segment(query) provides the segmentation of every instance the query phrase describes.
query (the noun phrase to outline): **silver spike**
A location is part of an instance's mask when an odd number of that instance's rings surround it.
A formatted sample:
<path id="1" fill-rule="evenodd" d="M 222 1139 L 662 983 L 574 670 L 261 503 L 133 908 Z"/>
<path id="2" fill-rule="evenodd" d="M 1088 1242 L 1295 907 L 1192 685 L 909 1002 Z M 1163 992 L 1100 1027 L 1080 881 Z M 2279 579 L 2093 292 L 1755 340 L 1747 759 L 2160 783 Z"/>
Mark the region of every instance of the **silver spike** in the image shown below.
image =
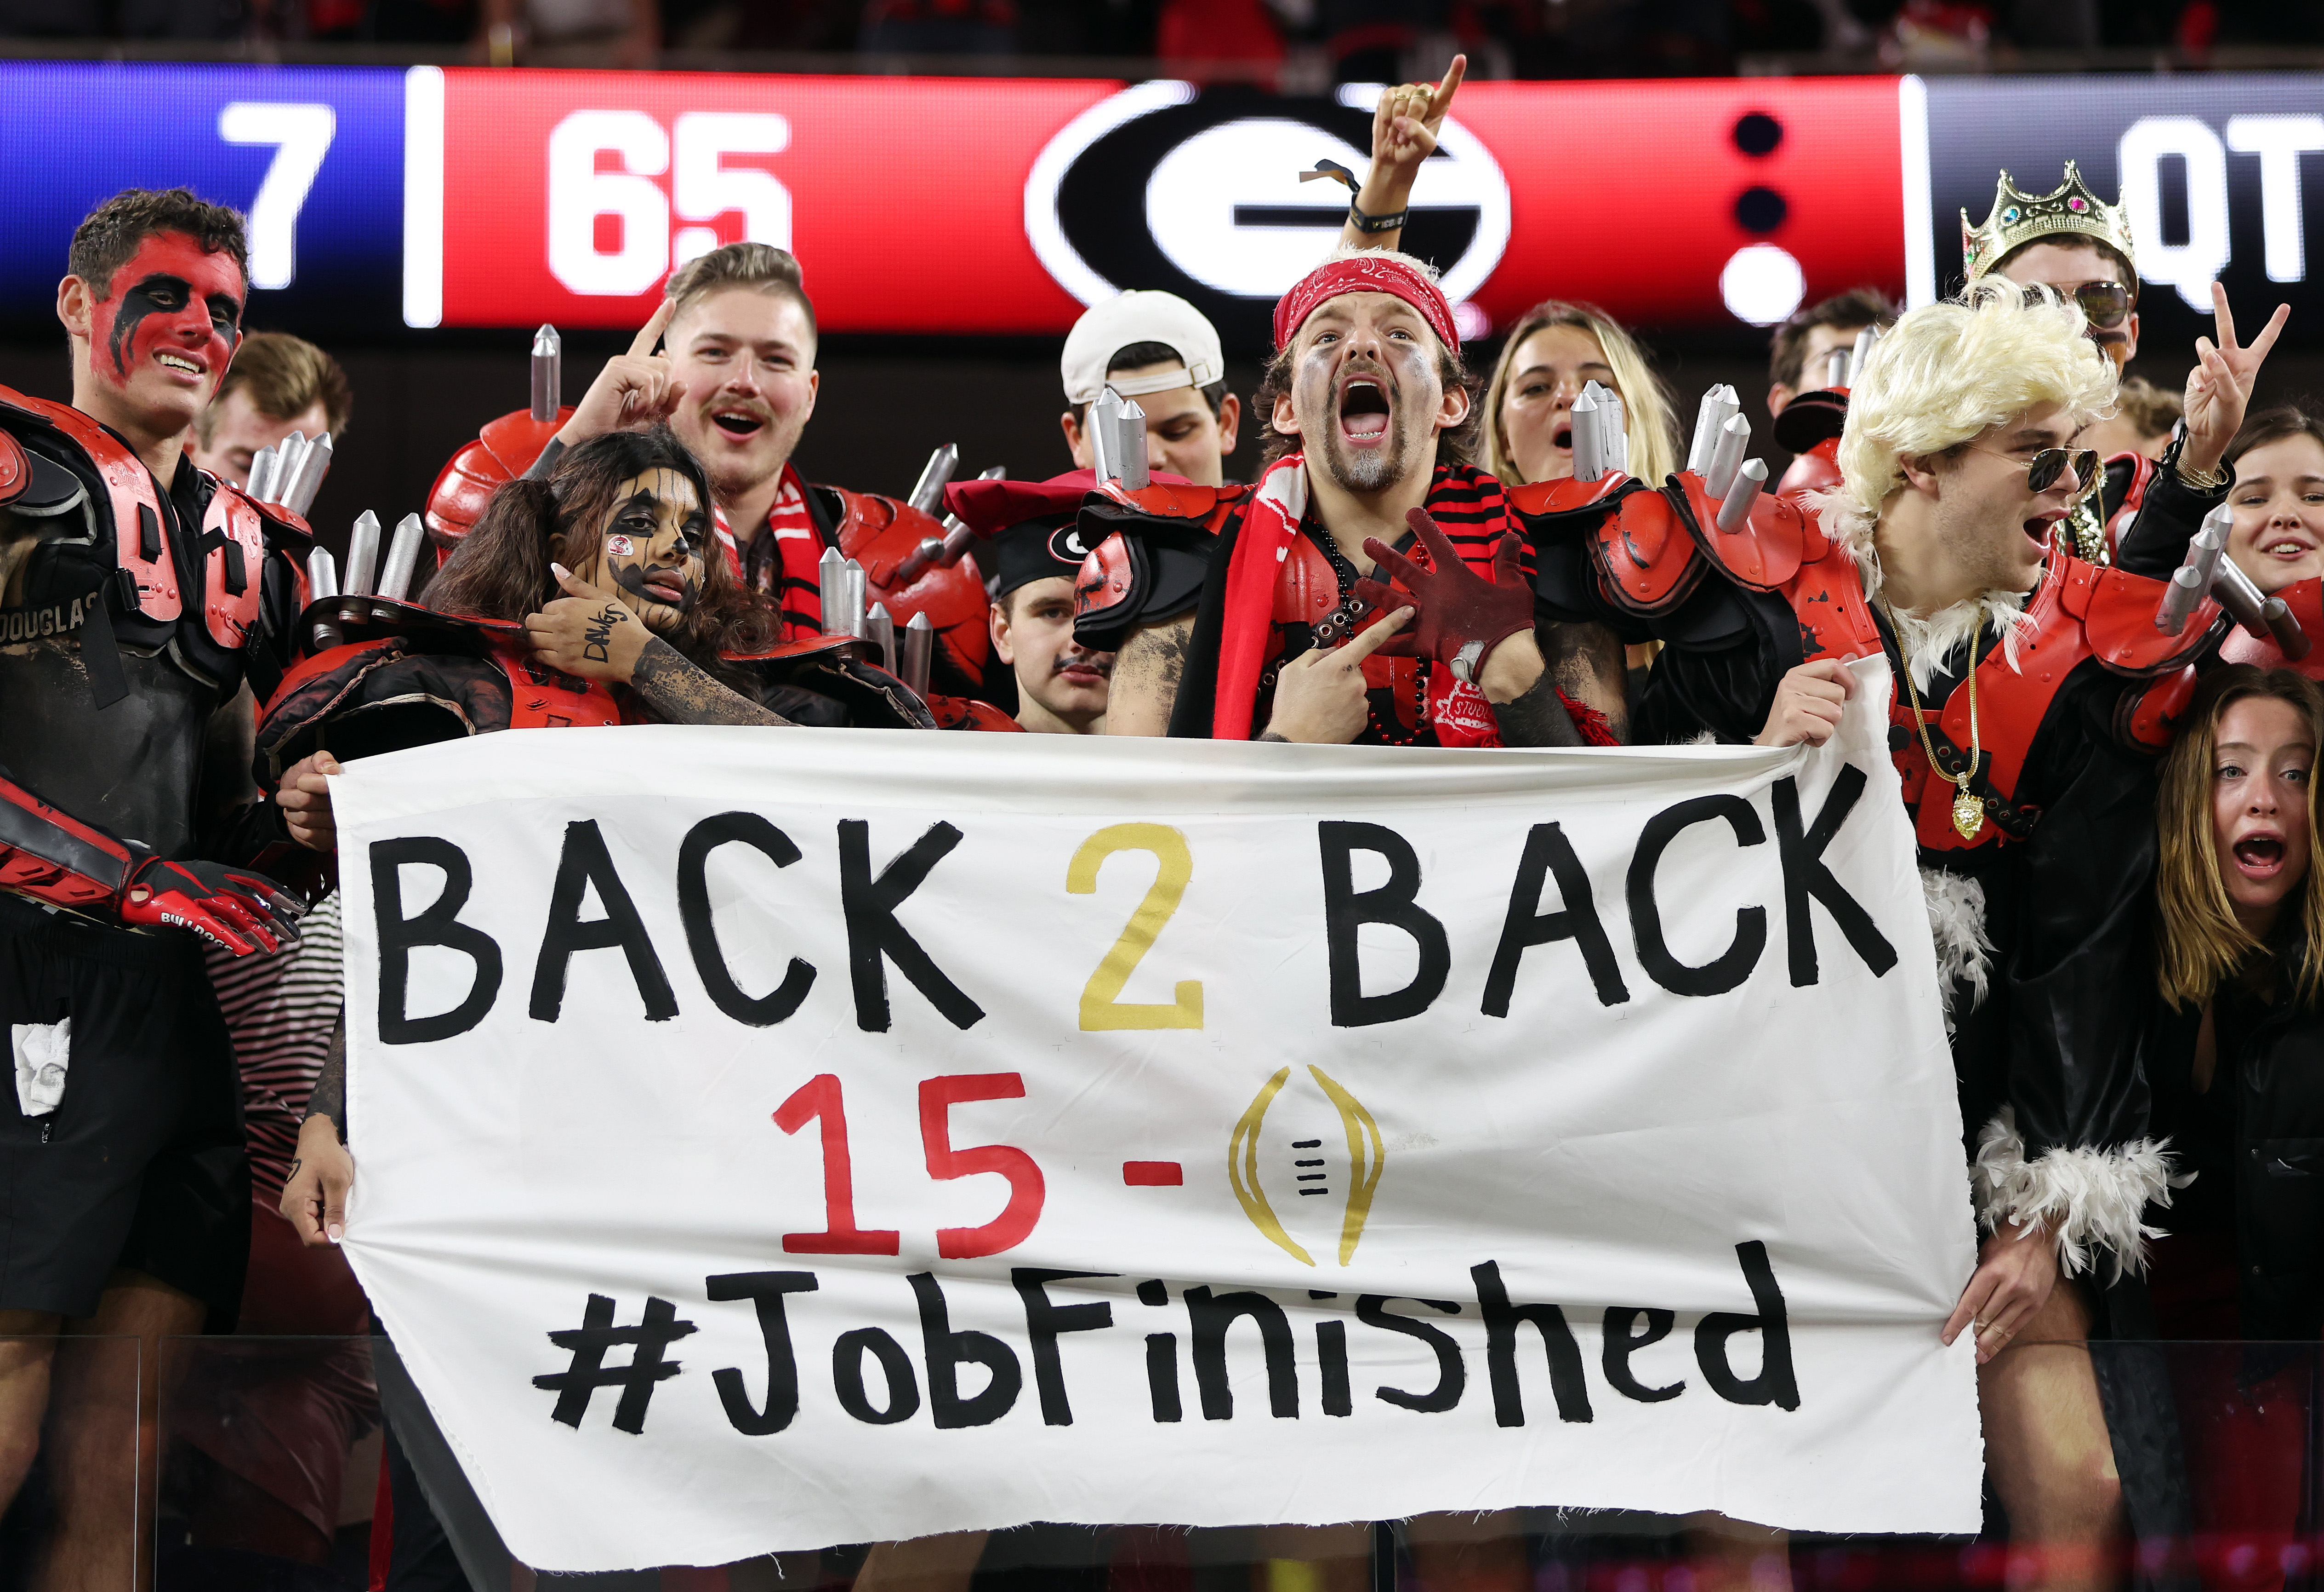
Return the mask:
<path id="1" fill-rule="evenodd" d="M 254 458 L 245 491 L 250 497 L 258 502 L 271 502 L 272 483 L 278 458 L 276 449 L 271 445 L 257 450 Z"/>
<path id="2" fill-rule="evenodd" d="M 374 591 L 380 551 L 381 530 L 379 520 L 374 512 L 366 510 L 355 521 L 351 532 L 344 595 L 350 597 L 368 596 Z"/>
<path id="3" fill-rule="evenodd" d="M 1147 428 L 1145 412 L 1134 399 L 1124 402 L 1117 421 L 1119 473 L 1122 486 L 1129 491 L 1141 489 L 1151 484 L 1147 448 Z"/>
<path id="4" fill-rule="evenodd" d="M 1876 325 L 1868 325 L 1860 330 L 1851 348 L 1847 379 L 1850 385 L 1861 376 L 1866 361 L 1883 336 L 1881 329 Z"/>
<path id="5" fill-rule="evenodd" d="M 1589 383 L 1570 411 L 1572 436 L 1572 469 L 1575 479 L 1587 483 L 1597 481 L 1603 473 L 1600 464 L 1601 452 L 1600 431 L 1601 417 L 1595 383 Z"/>
<path id="6" fill-rule="evenodd" d="M 932 662 L 934 633 L 932 624 L 925 611 L 913 613 L 903 630 L 900 645 L 900 675 L 905 684 L 917 694 L 926 696 L 929 688 Z"/>
<path id="7" fill-rule="evenodd" d="M 957 471 L 960 457 L 958 445 L 947 442 L 932 453 L 908 499 L 909 505 L 924 513 L 934 514 L 942 503 L 944 489 Z"/>
<path id="8" fill-rule="evenodd" d="M 530 354 L 530 418 L 541 423 L 555 421 L 561 407 L 561 338 L 552 324 L 543 323 L 535 335 Z"/>
<path id="9" fill-rule="evenodd" d="M 1722 426 L 1703 479 L 1706 491 L 1714 499 L 1725 498 L 1734 481 L 1750 439 L 1749 422 L 1738 412 Z"/>
<path id="10" fill-rule="evenodd" d="M 1765 485 L 1769 472 L 1764 461 L 1753 458 L 1745 461 L 1738 468 L 1730 490 L 1725 495 L 1716 516 L 1717 529 L 1731 533 L 1742 530 L 1748 522 L 1749 512 Z"/>
<path id="11" fill-rule="evenodd" d="M 848 584 L 846 574 L 848 560 L 836 548 L 826 548 L 817 564 L 817 581 L 822 608 L 822 633 L 827 635 L 854 634 L 855 631 L 848 620 L 846 605 Z"/>
<path id="12" fill-rule="evenodd" d="M 844 582 L 845 592 L 844 613 L 849 628 L 848 633 L 860 638 L 868 636 L 867 595 L 868 586 L 866 573 L 859 561 L 851 559 L 846 561 L 844 570 Z"/>
<path id="13" fill-rule="evenodd" d="M 897 672 L 899 665 L 895 628 L 892 617 L 884 603 L 873 603 L 866 616 L 865 626 L 867 636 L 878 649 L 881 665 L 891 673 Z"/>
<path id="14" fill-rule="evenodd" d="M 1122 462 L 1120 457 L 1120 421 L 1123 402 L 1118 393 L 1108 384 L 1088 411 L 1086 430 L 1091 445 L 1093 471 L 1100 482 L 1117 479 L 1122 475 Z"/>
<path id="15" fill-rule="evenodd" d="M 1719 383 L 1706 392 L 1700 404 L 1696 427 L 1688 455 L 1685 469 L 1699 477 L 1705 477 L 1723 428 L 1740 410 L 1739 397 L 1731 386 Z"/>
<path id="16" fill-rule="evenodd" d="M 395 529 L 376 595 L 392 601 L 407 601 L 425 540 L 425 529 L 420 516 L 415 513 L 405 515 Z"/>
<path id="17" fill-rule="evenodd" d="M 337 560 L 329 549 L 318 546 L 311 550 L 307 561 L 309 602 L 327 600 L 339 597 Z"/>
<path id="18" fill-rule="evenodd" d="M 310 444 L 300 459 L 297 478 L 287 485 L 280 502 L 293 513 L 304 516 L 309 510 L 331 466 L 333 456 L 333 442 L 328 433 L 323 433 Z"/>

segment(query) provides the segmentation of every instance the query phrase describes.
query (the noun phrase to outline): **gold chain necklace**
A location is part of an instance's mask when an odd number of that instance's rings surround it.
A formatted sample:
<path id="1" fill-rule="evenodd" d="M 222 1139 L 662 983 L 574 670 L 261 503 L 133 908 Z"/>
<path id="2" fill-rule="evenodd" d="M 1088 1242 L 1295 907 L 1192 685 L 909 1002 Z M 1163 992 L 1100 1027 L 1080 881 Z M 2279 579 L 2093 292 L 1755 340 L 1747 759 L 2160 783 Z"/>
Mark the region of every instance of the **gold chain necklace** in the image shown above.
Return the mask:
<path id="1" fill-rule="evenodd" d="M 1971 791 L 1971 782 L 1980 758 L 1976 693 L 1977 635 L 1972 634 L 1966 685 L 1969 694 L 1970 742 L 1965 771 L 1949 777 L 1938 761 L 1913 677 L 1911 658 L 1904 653 L 1904 636 L 1893 611 L 1884 599 L 1879 605 L 1897 642 L 1904 686 L 1923 750 L 1932 771 L 1940 779 L 1948 779 L 1957 786 L 1951 813 L 1952 825 L 1964 840 L 1975 840 L 1985 822 L 1983 804 Z"/>

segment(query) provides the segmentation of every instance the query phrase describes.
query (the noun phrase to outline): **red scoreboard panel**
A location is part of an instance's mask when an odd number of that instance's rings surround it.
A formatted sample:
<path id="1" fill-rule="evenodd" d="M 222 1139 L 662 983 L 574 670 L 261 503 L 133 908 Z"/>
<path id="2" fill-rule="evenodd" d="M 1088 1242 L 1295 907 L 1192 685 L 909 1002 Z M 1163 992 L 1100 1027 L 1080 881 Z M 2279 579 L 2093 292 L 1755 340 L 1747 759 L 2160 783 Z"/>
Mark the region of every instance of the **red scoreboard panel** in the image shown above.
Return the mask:
<path id="1" fill-rule="evenodd" d="M 1296 179 L 1320 157 L 1361 168 L 1374 89 L 1300 99 L 1168 82 L 905 79 L 421 69 L 407 98 L 406 318 L 415 325 L 629 327 L 643 322 L 672 264 L 745 236 L 797 253 L 826 329 L 961 335 L 1062 333 L 1086 303 L 1127 287 L 1164 287 L 1193 298 L 1246 350 L 1262 346 L 1272 299 L 1333 245 L 1345 190 Z M 1507 323 L 1540 298 L 1585 298 L 1638 325 L 1708 328 L 1777 319 L 1796 303 L 1860 283 L 1905 287 L 1905 193 L 1896 79 L 1469 85 L 1418 191 L 1406 246 L 1437 264 L 1472 330 Z"/>

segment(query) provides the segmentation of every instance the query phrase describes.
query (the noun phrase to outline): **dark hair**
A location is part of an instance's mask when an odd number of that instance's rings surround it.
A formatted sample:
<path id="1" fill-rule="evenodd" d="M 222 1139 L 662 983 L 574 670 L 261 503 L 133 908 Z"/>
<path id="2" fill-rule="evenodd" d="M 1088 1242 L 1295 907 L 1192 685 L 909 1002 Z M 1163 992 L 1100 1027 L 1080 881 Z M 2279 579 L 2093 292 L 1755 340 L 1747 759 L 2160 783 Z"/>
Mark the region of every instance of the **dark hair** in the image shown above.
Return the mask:
<path id="1" fill-rule="evenodd" d="M 562 594 L 549 564 L 578 569 L 602 552 L 604 528 L 622 484 L 653 468 L 671 468 L 692 481 L 706 513 L 714 499 L 702 465 L 667 426 L 645 431 L 607 433 L 574 446 L 561 457 L 546 481 L 521 477 L 503 485 L 428 588 L 424 601 L 433 610 L 518 622 Z M 777 614 L 734 578 L 721 548 L 705 548 L 702 594 L 678 630 L 663 638 L 696 665 L 724 677 L 719 654 L 760 653 L 778 640 Z"/>
<path id="2" fill-rule="evenodd" d="M 2222 459 L 2231 469 L 2243 456 L 2258 448 L 2297 435 L 2308 435 L 2324 445 L 2324 421 L 2299 403 L 2280 406 L 2249 416 L 2225 452 Z"/>
<path id="3" fill-rule="evenodd" d="M 180 187 L 162 190 L 131 189 L 119 192 L 93 209 L 76 227 L 69 251 L 68 272 L 86 282 L 100 300 L 108 296 L 112 277 L 134 255 L 144 238 L 180 232 L 190 236 L 205 252 L 230 254 L 248 287 L 248 251 L 244 219 L 239 212 L 201 199 L 187 188 Z"/>
<path id="4" fill-rule="evenodd" d="M 1864 286 L 1848 290 L 1796 312 L 1778 327 L 1771 344 L 1769 383 L 1797 389 L 1803 378 L 1806 347 L 1810 333 L 1818 327 L 1842 329 L 1878 326 L 1884 329 L 1895 322 L 1900 311 L 1884 293 L 1874 287 Z"/>
<path id="5" fill-rule="evenodd" d="M 1473 465 L 1483 422 L 1478 384 L 1459 354 L 1444 346 L 1436 340 L 1439 376 L 1446 391 L 1464 390 L 1471 399 L 1468 413 L 1459 424 L 1437 432 L 1437 462 Z M 1266 439 L 1260 464 L 1262 471 L 1301 447 L 1301 439 L 1277 431 L 1271 421 L 1277 402 L 1291 392 L 1296 335 L 1291 343 L 1270 358 L 1252 401 L 1252 421 Z"/>
<path id="6" fill-rule="evenodd" d="M 769 245 L 746 241 L 721 245 L 674 270 L 665 284 L 664 296 L 674 303 L 673 320 L 698 300 L 728 288 L 743 287 L 787 298 L 798 306 L 813 337 L 820 338 L 814 307 L 803 286 L 803 269 L 794 255 Z"/>
<path id="7" fill-rule="evenodd" d="M 1143 341 L 1126 346 L 1115 351 L 1107 365 L 1107 374 L 1167 363 L 1185 363 L 1178 350 L 1159 342 Z M 1222 377 L 1198 389 L 1215 420 L 1220 416 L 1228 388 Z M 1085 423 L 1090 403 L 1084 403 L 1074 405 L 1077 423 Z"/>
<path id="8" fill-rule="evenodd" d="M 291 421 L 319 403 L 325 411 L 327 430 L 337 440 L 343 436 L 352 412 L 352 392 L 346 372 L 329 354 L 310 342 L 286 333 L 261 332 L 244 338 L 212 401 L 197 423 L 204 447 L 211 445 L 224 402 L 234 390 L 245 391 L 254 408 L 261 414 L 280 421 Z"/>

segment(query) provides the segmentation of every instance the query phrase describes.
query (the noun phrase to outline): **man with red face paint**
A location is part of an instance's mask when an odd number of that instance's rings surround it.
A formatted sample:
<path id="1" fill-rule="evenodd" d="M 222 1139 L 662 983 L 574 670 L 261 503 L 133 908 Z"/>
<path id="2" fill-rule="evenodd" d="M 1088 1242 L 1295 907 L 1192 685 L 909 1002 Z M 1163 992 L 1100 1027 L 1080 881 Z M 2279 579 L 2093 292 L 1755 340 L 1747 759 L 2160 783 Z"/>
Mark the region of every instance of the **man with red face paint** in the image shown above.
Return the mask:
<path id="1" fill-rule="evenodd" d="M 124 1534 L 120 1512 L 152 1463 L 158 1339 L 234 1319 L 246 1250 L 246 1182 L 233 1055 L 202 961 L 204 939 L 240 955 L 290 940 L 298 906 L 259 873 L 224 864 L 272 838 L 247 803 L 249 717 L 231 710 L 244 680 L 271 690 L 300 591 L 296 566 L 277 552 L 304 551 L 306 527 L 284 511 L 257 505 L 183 461 L 180 444 L 234 356 L 247 287 L 242 218 L 178 190 L 124 192 L 94 210 L 76 231 L 57 304 L 72 351 L 71 406 L 0 391 L 0 1017 L 13 1035 L 20 1088 L 0 1105 L 0 1172 L 10 1190 L 0 1255 L 0 1502 L 21 1485 L 50 1412 L 60 1518 L 38 1584 L 61 1587 L 142 1585 L 151 1561 L 150 1526 Z M 143 1365 L 115 1343 L 56 1354 L 60 1331 L 138 1338 Z"/>

